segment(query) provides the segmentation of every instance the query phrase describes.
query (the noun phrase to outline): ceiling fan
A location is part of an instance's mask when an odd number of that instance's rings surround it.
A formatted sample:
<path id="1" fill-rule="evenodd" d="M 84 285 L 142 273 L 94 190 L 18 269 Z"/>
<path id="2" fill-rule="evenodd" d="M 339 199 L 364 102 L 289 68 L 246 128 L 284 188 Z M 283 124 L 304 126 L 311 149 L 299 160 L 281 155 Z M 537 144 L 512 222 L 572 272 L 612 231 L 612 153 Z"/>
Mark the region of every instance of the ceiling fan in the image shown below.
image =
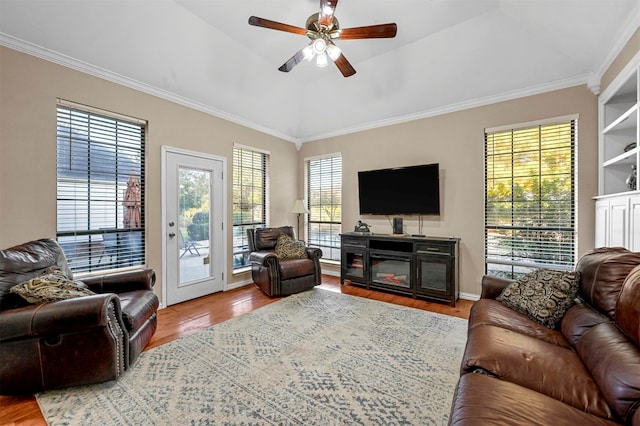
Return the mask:
<path id="1" fill-rule="evenodd" d="M 254 16 L 250 17 L 248 21 L 250 25 L 272 29 L 307 36 L 311 41 L 308 45 L 296 53 L 278 69 L 287 73 L 303 60 L 311 61 L 315 56 L 317 65 L 321 67 L 326 66 L 329 58 L 334 62 L 345 78 L 353 75 L 357 72 L 342 53 L 339 47 L 335 45 L 334 40 L 349 40 L 373 38 L 392 38 L 396 36 L 398 26 L 394 23 L 341 29 L 338 21 L 334 14 L 338 0 L 320 0 L 320 12 L 312 15 L 306 20 L 306 29 Z"/>

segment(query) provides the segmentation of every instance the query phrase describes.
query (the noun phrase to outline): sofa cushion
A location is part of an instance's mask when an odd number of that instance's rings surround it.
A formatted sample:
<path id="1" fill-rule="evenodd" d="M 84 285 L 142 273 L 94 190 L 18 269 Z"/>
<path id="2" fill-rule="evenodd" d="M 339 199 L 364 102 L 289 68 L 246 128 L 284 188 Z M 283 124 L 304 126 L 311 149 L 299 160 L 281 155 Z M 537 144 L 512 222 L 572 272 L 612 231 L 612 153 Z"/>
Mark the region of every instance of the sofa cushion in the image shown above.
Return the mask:
<path id="1" fill-rule="evenodd" d="M 286 259 L 280 262 L 279 261 L 281 279 L 286 280 L 315 274 L 316 269 L 314 263 L 312 259 L 307 258 L 305 259 Z"/>
<path id="2" fill-rule="evenodd" d="M 567 340 L 573 346 L 586 334 L 594 327 L 601 323 L 612 322 L 610 318 L 596 310 L 586 303 L 578 302 L 567 311 L 561 322 L 561 331 L 563 335 Z"/>
<path id="3" fill-rule="evenodd" d="M 576 345 L 576 350 L 582 360 L 610 406 L 621 420 L 629 425 L 640 404 L 640 349 L 626 336 L 620 330 L 614 323 L 603 323 L 596 326 L 581 338 Z"/>
<path id="4" fill-rule="evenodd" d="M 635 267 L 640 264 L 640 253 L 629 251 L 623 248 L 599 248 L 582 256 L 576 266 L 576 271 L 581 272 L 580 296 L 588 303 L 611 318 L 615 318 L 615 308 L 624 280 Z"/>
<path id="5" fill-rule="evenodd" d="M 81 282 L 75 282 L 68 279 L 59 267 L 53 266 L 37 277 L 12 287 L 10 291 L 20 296 L 30 303 L 34 304 L 57 301 L 92 295 L 96 294 L 90 290 Z"/>
<path id="6" fill-rule="evenodd" d="M 635 267 L 625 280 L 616 305 L 616 322 L 625 333 L 629 337 L 638 345 L 640 342 L 640 265 Z"/>
<path id="7" fill-rule="evenodd" d="M 552 328 L 556 326 L 573 303 L 578 291 L 578 285 L 580 276 L 579 272 L 560 271 L 545 269 L 540 269 L 526 275 L 517 281 L 508 285 L 496 299 L 516 311 L 524 314 L 543 325 Z"/>
<path id="8" fill-rule="evenodd" d="M 503 328 L 488 325 L 475 327 L 468 337 L 460 373 L 469 373 L 479 369 L 489 372 L 499 378 L 541 393 L 584 411 L 605 418 L 614 419 L 606 400 L 588 371 L 575 351 Z"/>
<path id="9" fill-rule="evenodd" d="M 594 416 L 567 405 L 560 401 L 516 384 L 479 374 L 465 374 L 460 379 L 457 386 L 452 406 L 449 424 L 453 426 L 458 425 L 478 425 L 487 426 L 498 425 L 502 426 L 507 425 L 546 426 L 551 425 L 578 425 L 582 426 L 597 425 L 616 425 L 617 423 Z"/>
<path id="10" fill-rule="evenodd" d="M 279 259 L 303 259 L 308 257 L 306 251 L 306 247 L 304 242 L 297 240 L 286 234 L 281 234 L 278 238 L 275 248 L 275 252 Z"/>
<path id="11" fill-rule="evenodd" d="M 471 308 L 468 323 L 468 328 L 469 332 L 477 326 L 484 325 L 491 325 L 504 328 L 530 336 L 534 337 L 552 344 L 568 348 L 572 348 L 571 344 L 565 338 L 562 333 L 544 326 L 539 323 L 532 320 L 527 316 L 516 312 L 504 304 L 492 299 L 480 299 L 474 303 Z"/>

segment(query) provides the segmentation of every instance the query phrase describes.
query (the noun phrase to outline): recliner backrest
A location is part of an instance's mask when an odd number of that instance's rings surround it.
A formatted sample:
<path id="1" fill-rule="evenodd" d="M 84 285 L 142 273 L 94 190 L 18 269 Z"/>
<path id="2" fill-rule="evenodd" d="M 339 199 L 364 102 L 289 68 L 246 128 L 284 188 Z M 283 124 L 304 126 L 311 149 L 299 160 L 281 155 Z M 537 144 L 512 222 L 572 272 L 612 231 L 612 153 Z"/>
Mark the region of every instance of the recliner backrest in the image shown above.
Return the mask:
<path id="1" fill-rule="evenodd" d="M 28 304 L 19 296 L 9 292 L 10 288 L 42 274 L 47 268 L 58 265 L 68 278 L 72 279 L 72 274 L 63 251 L 57 242 L 51 239 L 40 239 L 6 249 L 0 251 L 0 310 L 4 310 L 22 306 Z"/>
<path id="2" fill-rule="evenodd" d="M 629 273 L 621 287 L 615 308 L 616 322 L 604 322 L 593 327 L 579 339 L 575 346 L 576 351 L 589 371 L 609 405 L 623 423 L 630 424 L 640 406 L 640 349 L 638 345 L 640 341 L 640 264 Z"/>
<path id="3" fill-rule="evenodd" d="M 640 345 L 640 264 L 632 270 L 625 280 L 616 305 L 616 322 L 626 335 L 632 339 L 636 345 Z"/>
<path id="4" fill-rule="evenodd" d="M 255 235 L 254 239 L 255 251 L 266 250 L 274 250 L 277 242 L 278 237 L 283 233 L 295 238 L 295 234 L 294 230 L 292 226 L 281 226 L 283 227 L 271 228 L 260 228 L 254 230 Z"/>
<path id="5" fill-rule="evenodd" d="M 615 319 L 616 305 L 624 281 L 632 270 L 640 263 L 640 254 L 620 247 L 613 248 L 599 248 L 587 253 L 581 257 L 575 269 L 581 273 L 580 284 L 580 295 L 589 304 L 610 318 Z"/>

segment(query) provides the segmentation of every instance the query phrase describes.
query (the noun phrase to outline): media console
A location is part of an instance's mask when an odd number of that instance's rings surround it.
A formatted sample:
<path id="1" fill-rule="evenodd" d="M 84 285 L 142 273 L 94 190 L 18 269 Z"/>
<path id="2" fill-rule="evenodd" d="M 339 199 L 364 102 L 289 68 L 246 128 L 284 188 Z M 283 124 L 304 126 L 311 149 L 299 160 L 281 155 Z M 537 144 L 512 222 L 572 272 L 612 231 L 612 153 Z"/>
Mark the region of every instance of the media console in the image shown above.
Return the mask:
<path id="1" fill-rule="evenodd" d="M 352 232 L 341 234 L 341 284 L 348 282 L 371 289 L 381 290 L 448 303 L 454 307 L 459 295 L 459 238 L 422 237 Z"/>

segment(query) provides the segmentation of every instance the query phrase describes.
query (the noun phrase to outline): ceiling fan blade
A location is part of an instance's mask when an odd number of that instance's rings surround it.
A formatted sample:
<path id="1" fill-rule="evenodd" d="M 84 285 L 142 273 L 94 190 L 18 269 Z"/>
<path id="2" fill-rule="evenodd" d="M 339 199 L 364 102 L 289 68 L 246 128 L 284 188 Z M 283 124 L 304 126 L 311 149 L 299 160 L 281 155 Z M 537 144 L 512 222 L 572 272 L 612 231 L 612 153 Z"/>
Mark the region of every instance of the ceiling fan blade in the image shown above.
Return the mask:
<path id="1" fill-rule="evenodd" d="M 346 40 L 362 39 L 373 38 L 392 38 L 396 36 L 397 32 L 397 25 L 394 23 L 387 23 L 389 24 L 384 24 L 360 27 L 348 28 L 340 30 L 340 40 Z"/>
<path id="2" fill-rule="evenodd" d="M 303 48 L 297 52 L 288 60 L 280 67 L 278 69 L 283 72 L 288 72 L 292 70 L 297 64 L 304 60 L 304 54 L 303 52 L 305 48 Z"/>
<path id="3" fill-rule="evenodd" d="M 341 49 L 335 45 L 332 41 L 328 41 L 328 45 L 326 50 L 326 54 L 332 59 L 344 77 L 349 77 L 355 74 L 356 72 L 354 68 L 342 53 Z"/>
<path id="4" fill-rule="evenodd" d="M 354 69 L 350 63 L 343 54 L 339 54 L 341 55 L 334 61 L 336 65 L 344 77 L 349 77 L 355 74 L 356 70 Z"/>
<path id="5" fill-rule="evenodd" d="M 254 26 L 277 30 L 291 33 L 303 35 L 307 35 L 308 30 L 298 27 L 262 18 L 251 16 L 248 21 L 249 24 Z"/>
<path id="6" fill-rule="evenodd" d="M 330 26 L 333 21 L 333 17 L 338 0 L 320 0 L 320 5 L 319 22 L 318 20 L 319 25 Z"/>

